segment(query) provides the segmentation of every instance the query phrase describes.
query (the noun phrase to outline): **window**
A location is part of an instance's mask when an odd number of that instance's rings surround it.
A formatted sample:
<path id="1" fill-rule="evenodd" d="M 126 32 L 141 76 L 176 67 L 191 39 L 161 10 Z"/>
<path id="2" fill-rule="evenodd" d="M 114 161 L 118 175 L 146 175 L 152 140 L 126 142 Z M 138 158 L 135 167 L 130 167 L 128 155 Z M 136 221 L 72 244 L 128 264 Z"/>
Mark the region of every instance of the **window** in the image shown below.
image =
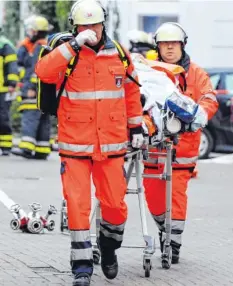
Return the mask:
<path id="1" fill-rule="evenodd" d="M 210 75 L 210 79 L 214 90 L 218 90 L 219 89 L 220 79 L 220 74 L 212 74 L 214 75 Z"/>
<path id="2" fill-rule="evenodd" d="M 154 34 L 158 27 L 162 24 L 166 22 L 178 22 L 178 17 L 174 16 L 148 16 L 144 15 L 146 16 L 139 16 L 139 29 L 145 31 L 145 32 Z"/>
<path id="3" fill-rule="evenodd" d="M 226 74 L 225 77 L 225 82 L 226 90 L 231 91 L 233 91 L 233 73 L 231 74 Z"/>

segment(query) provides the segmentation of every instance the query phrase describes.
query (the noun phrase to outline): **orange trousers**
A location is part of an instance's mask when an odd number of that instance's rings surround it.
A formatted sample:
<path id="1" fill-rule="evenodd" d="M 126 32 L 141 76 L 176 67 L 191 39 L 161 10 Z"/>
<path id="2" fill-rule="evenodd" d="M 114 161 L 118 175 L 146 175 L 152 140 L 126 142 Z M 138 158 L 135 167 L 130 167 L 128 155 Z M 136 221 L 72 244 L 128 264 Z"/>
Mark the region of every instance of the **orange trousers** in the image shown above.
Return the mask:
<path id="1" fill-rule="evenodd" d="M 186 194 L 188 183 L 191 177 L 191 172 L 188 170 L 179 170 L 175 169 L 177 170 L 173 170 L 172 177 L 172 220 L 186 220 L 187 202 L 187 194 Z M 166 181 L 157 179 L 149 178 L 145 178 L 144 180 L 145 194 L 148 206 L 149 209 L 152 215 L 156 216 L 160 216 L 164 214 L 166 210 L 165 197 L 166 185 Z M 144 173 L 149 174 L 161 174 L 163 170 L 164 166 L 162 165 L 158 165 L 152 166 L 158 169 L 147 168 L 145 164 Z"/>
<path id="2" fill-rule="evenodd" d="M 64 197 L 67 202 L 68 219 L 69 229 L 72 230 L 86 230 L 90 229 L 89 217 L 91 209 L 91 174 L 96 190 L 96 196 L 100 203 L 101 211 L 103 220 L 113 225 L 119 225 L 125 223 L 127 216 L 127 207 L 124 201 L 125 193 L 126 195 L 127 186 L 124 174 L 124 157 L 107 159 L 103 161 L 92 161 L 88 159 L 74 159 L 61 157 L 61 173 L 63 188 L 63 193 Z"/>

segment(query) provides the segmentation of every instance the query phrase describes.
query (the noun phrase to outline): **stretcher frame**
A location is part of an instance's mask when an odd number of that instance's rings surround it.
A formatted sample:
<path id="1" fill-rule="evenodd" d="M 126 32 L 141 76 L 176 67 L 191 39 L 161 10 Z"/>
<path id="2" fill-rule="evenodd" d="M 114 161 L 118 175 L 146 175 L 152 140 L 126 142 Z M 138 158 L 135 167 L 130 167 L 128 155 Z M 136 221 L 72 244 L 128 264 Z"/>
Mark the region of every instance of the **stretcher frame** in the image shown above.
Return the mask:
<path id="1" fill-rule="evenodd" d="M 170 269 L 172 257 L 171 240 L 171 219 L 172 197 L 172 175 L 173 143 L 171 140 L 167 140 L 161 143 L 162 148 L 166 152 L 150 152 L 151 145 L 143 150 L 129 150 L 125 156 L 125 162 L 130 162 L 126 171 L 126 177 L 127 185 L 128 187 L 129 182 L 132 177 L 136 177 L 136 189 L 130 189 L 127 187 L 127 194 L 137 194 L 138 196 L 141 223 L 143 238 L 145 242 L 145 247 L 137 246 L 122 246 L 128 248 L 144 248 L 143 253 L 143 268 L 145 272 L 145 277 L 150 277 L 150 271 L 152 268 L 152 264 L 151 259 L 156 250 L 154 237 L 149 235 L 147 225 L 145 200 L 144 195 L 143 178 L 152 178 L 166 181 L 166 202 L 165 225 L 165 238 L 161 262 L 164 269 Z M 90 225 L 95 221 L 96 234 L 91 234 L 91 237 L 96 239 L 96 241 L 93 245 L 93 259 L 95 264 L 99 264 L 100 258 L 100 252 L 98 244 L 101 218 L 101 212 L 99 202 L 95 197 L 93 206 L 91 210 L 90 219 Z M 147 161 L 152 154 L 161 157 L 165 158 L 165 163 L 163 172 L 160 174 L 143 174 L 143 161 Z M 61 220 L 60 229 L 63 234 L 69 234 L 68 227 L 68 222 L 66 202 L 67 201 L 63 200 L 61 210 Z"/>

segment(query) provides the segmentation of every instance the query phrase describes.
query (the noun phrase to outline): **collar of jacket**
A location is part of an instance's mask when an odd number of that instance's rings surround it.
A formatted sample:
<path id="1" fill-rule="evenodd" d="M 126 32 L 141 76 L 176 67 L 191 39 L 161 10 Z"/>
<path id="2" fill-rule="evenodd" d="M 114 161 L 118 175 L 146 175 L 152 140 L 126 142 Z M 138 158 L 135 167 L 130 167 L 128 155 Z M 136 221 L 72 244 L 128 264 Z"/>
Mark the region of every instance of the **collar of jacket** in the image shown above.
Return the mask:
<path id="1" fill-rule="evenodd" d="M 103 49 L 110 49 L 115 48 L 115 44 L 113 42 L 109 37 L 110 36 L 106 36 L 106 39 L 105 40 Z"/>
<path id="2" fill-rule="evenodd" d="M 181 60 L 176 64 L 182 66 L 185 70 L 186 74 L 188 72 L 190 65 L 190 57 L 184 50 L 183 53 Z"/>
<path id="3" fill-rule="evenodd" d="M 187 74 L 188 71 L 190 66 L 190 56 L 184 51 L 183 50 L 182 57 L 176 64 L 182 66 Z M 163 61 L 159 52 L 159 61 L 163 62 Z"/>

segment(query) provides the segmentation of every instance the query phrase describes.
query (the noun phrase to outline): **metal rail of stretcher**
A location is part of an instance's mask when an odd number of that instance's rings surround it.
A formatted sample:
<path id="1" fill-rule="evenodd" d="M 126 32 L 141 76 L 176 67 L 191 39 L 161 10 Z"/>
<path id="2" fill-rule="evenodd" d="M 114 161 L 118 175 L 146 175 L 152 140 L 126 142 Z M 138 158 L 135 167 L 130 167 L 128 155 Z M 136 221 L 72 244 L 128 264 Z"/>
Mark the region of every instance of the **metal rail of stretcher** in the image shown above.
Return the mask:
<path id="1" fill-rule="evenodd" d="M 171 217 L 172 183 L 172 155 L 173 157 L 172 149 L 173 145 L 172 141 L 167 141 L 162 143 L 166 152 L 150 152 L 150 147 L 146 150 L 134 150 L 130 149 L 125 156 L 125 161 L 129 163 L 126 174 L 127 187 L 132 176 L 136 178 L 136 189 L 131 189 L 127 188 L 127 194 L 137 194 L 138 196 L 143 238 L 145 242 L 146 246 L 123 246 L 121 247 L 134 248 L 144 248 L 143 255 L 143 267 L 145 271 L 145 277 L 149 277 L 151 268 L 152 268 L 151 258 L 155 251 L 155 241 L 154 237 L 150 236 L 148 232 L 146 217 L 146 211 L 144 195 L 143 178 L 151 178 L 163 180 L 166 180 L 166 202 L 165 225 L 165 238 L 164 247 L 162 255 L 162 268 L 169 269 L 171 265 L 172 252 L 170 244 L 171 240 Z M 90 236 L 96 238 L 96 243 L 93 243 L 93 255 L 94 263 L 98 265 L 100 258 L 100 252 L 98 244 L 101 216 L 99 201 L 95 197 L 90 216 L 90 222 L 93 223 L 95 219 L 96 233 Z M 161 174 L 143 174 L 143 161 L 149 159 L 152 154 L 157 156 L 166 158 L 164 170 Z M 64 230 L 68 230 L 68 222 L 66 204 L 63 199 L 61 214 L 61 231 L 65 234 L 69 234 L 68 232 L 64 232 Z"/>

